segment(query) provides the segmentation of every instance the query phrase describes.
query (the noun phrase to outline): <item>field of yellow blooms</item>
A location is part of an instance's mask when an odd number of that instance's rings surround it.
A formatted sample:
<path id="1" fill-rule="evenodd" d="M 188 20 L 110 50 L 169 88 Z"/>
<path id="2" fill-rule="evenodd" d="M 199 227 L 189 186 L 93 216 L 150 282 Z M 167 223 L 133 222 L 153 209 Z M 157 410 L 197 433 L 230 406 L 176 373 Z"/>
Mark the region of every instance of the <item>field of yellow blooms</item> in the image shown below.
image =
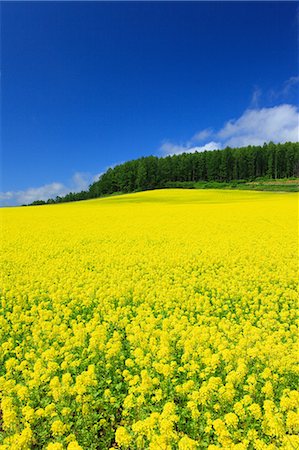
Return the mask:
<path id="1" fill-rule="evenodd" d="M 288 193 L 208 190 L 159 190 L 67 204 L 2 209 L 0 351 L 0 450 L 44 449 L 49 450 L 143 449 L 156 450 L 226 449 L 230 450 L 299 449 L 299 432 L 298 355 L 296 319 L 297 309 L 297 194 Z"/>

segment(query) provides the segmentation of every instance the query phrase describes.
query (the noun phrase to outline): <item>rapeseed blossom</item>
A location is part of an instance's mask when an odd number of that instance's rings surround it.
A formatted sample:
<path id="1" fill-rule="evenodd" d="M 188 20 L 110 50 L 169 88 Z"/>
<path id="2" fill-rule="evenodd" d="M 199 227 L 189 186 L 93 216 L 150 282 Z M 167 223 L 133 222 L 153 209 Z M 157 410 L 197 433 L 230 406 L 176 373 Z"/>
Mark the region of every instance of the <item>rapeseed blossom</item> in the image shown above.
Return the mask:
<path id="1" fill-rule="evenodd" d="M 0 344 L 0 407 L 1 411 L 0 450 L 29 450 L 34 447 L 52 450 L 142 449 L 189 450 L 197 449 L 258 450 L 294 449 L 299 447 L 299 417 L 297 323 L 297 194 L 240 191 L 158 190 L 134 194 L 67 204 L 1 209 L 2 226 Z"/>

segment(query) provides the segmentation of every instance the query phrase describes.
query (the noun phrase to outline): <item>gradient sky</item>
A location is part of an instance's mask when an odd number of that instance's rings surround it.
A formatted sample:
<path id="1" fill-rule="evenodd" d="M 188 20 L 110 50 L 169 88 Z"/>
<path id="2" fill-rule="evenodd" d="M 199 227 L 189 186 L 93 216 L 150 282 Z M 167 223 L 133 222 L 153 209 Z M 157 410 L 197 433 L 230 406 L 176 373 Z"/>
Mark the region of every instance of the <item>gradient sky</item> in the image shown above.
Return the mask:
<path id="1" fill-rule="evenodd" d="M 293 2 L 106 2 L 1 2 L 1 16 L 2 172 L 2 204 L 15 204 L 42 197 L 46 198 L 87 187 L 94 177 L 111 165 L 142 156 L 170 154 L 190 150 L 272 141 L 298 140 L 298 13 L 298 4 Z"/>

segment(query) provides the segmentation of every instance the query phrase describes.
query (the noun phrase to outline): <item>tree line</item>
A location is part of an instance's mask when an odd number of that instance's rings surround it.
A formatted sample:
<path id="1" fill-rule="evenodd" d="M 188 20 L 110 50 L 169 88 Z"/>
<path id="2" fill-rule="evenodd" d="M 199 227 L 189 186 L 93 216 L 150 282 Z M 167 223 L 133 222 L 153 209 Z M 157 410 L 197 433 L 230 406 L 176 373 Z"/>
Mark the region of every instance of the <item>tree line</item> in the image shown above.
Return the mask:
<path id="1" fill-rule="evenodd" d="M 132 160 L 108 169 L 99 179 L 90 185 L 88 190 L 77 193 L 72 192 L 62 197 L 58 196 L 54 199 L 50 199 L 46 202 L 41 200 L 34 201 L 31 205 L 67 202 L 95 198 L 119 192 L 128 193 L 138 191 L 169 187 L 169 183 L 176 183 L 205 181 L 228 182 L 235 180 L 253 181 L 261 177 L 270 179 L 299 177 L 299 142 L 293 143 L 275 144 L 271 142 L 262 146 L 250 146 L 239 148 L 226 147 L 225 149 L 181 154 L 163 157 L 150 156 Z"/>

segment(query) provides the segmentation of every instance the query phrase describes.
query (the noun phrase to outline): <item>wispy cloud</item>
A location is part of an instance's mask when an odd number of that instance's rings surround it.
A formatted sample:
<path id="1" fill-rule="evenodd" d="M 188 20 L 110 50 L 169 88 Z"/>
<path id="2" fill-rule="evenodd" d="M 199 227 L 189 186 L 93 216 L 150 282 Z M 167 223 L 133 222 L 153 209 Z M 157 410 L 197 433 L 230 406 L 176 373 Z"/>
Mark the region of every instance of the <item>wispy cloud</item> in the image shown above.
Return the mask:
<path id="1" fill-rule="evenodd" d="M 55 182 L 37 187 L 31 187 L 25 190 L 14 191 L 0 192 L 0 202 L 1 206 L 26 204 L 31 203 L 36 200 L 46 200 L 50 198 L 54 198 L 57 196 L 63 196 L 70 192 L 78 192 L 87 189 L 90 183 L 94 181 L 94 177 L 87 173 L 81 172 L 76 172 L 72 177 L 69 183 L 65 184 L 60 182 Z"/>
<path id="2" fill-rule="evenodd" d="M 197 133 L 193 136 L 191 140 L 194 142 L 203 142 L 201 141 L 205 140 L 213 134 L 213 130 L 211 128 L 207 128 Z"/>
<path id="3" fill-rule="evenodd" d="M 98 181 L 101 176 L 105 173 L 105 171 L 101 171 L 103 172 L 100 172 L 92 177 L 92 178 L 91 182 L 93 183 Z"/>
<path id="4" fill-rule="evenodd" d="M 99 180 L 99 179 L 108 169 L 112 169 L 117 166 L 122 164 L 126 161 L 119 161 L 121 162 L 117 162 L 105 167 L 105 169 L 104 170 L 100 172 L 95 175 L 93 175 L 91 179 L 91 183 L 93 183 Z"/>
<path id="5" fill-rule="evenodd" d="M 293 89 L 297 87 L 298 90 L 299 78 L 299 76 L 294 76 L 292 77 L 291 77 L 285 82 L 283 87 L 283 91 L 285 95 L 287 94 Z"/>
<path id="6" fill-rule="evenodd" d="M 286 80 L 281 87 L 275 89 L 271 89 L 267 94 L 266 92 L 266 97 L 268 97 L 269 101 L 273 101 L 278 102 L 276 101 L 286 102 L 291 100 L 295 95 L 298 98 L 299 89 L 298 91 L 299 83 L 299 76 L 293 76 Z"/>
<path id="7" fill-rule="evenodd" d="M 258 108 L 259 106 L 262 94 L 262 90 L 257 86 L 255 86 L 252 94 L 250 106 L 252 108 Z"/>
<path id="8" fill-rule="evenodd" d="M 299 88 L 299 76 L 292 76 L 280 85 L 267 90 L 262 90 L 260 86 L 254 85 L 250 103 L 250 108 L 258 108 L 262 105 L 265 107 L 275 106 L 279 103 L 284 104 L 290 103 L 292 104 L 298 102 Z"/>
<path id="9" fill-rule="evenodd" d="M 91 182 L 93 178 L 89 173 L 83 172 L 76 172 L 73 176 L 70 185 L 72 191 L 76 192 L 84 190 L 86 190 Z"/>
<path id="10" fill-rule="evenodd" d="M 237 119 L 232 119 L 226 122 L 221 129 L 207 133 L 206 129 L 200 131 L 193 136 L 190 141 L 185 144 L 177 145 L 168 141 L 162 143 L 160 150 L 163 155 L 179 154 L 185 152 L 191 152 L 218 149 L 225 148 L 226 146 L 239 147 L 250 145 L 261 145 L 265 142 L 274 141 L 272 142 L 281 143 L 289 141 L 298 141 L 299 137 L 299 112 L 296 106 L 288 104 L 284 104 L 268 108 L 252 108 L 245 110 L 243 114 Z M 201 146 L 196 146 L 192 143 L 197 136 L 202 140 L 205 135 L 211 139 Z"/>

